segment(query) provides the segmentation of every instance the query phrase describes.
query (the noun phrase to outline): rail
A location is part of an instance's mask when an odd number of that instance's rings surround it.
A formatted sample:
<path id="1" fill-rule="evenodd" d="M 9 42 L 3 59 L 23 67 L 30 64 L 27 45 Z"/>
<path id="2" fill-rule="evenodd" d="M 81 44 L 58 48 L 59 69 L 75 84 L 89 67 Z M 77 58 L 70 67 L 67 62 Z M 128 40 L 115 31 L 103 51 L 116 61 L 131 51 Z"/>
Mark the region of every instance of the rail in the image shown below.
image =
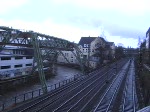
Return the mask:
<path id="1" fill-rule="evenodd" d="M 129 67 L 129 62 L 128 62 L 119 73 L 117 77 L 115 78 L 106 91 L 102 96 L 99 102 L 94 109 L 93 112 L 102 111 L 108 112 L 112 106 L 113 105 L 113 101 L 114 101 L 118 91 L 122 82 L 122 81 L 124 78 Z"/>
<path id="2" fill-rule="evenodd" d="M 99 72 L 103 70 L 97 70 L 98 71 L 92 72 L 91 77 L 88 78 L 88 80 L 85 80 L 78 85 L 73 88 L 70 88 L 72 89 L 68 91 L 66 90 L 57 95 L 55 94 L 54 96 L 53 94 L 48 96 L 49 97 L 45 97 L 43 101 L 43 99 L 38 101 L 39 102 L 32 102 L 32 105 L 21 110 L 20 112 L 30 111 L 33 112 L 45 111 L 45 109 L 50 109 L 50 111 L 54 110 L 61 109 L 65 106 L 63 105 L 69 105 L 69 110 L 71 107 L 70 108 L 71 104 L 70 106 L 71 103 L 70 102 L 74 103 L 79 100 L 81 96 L 87 94 L 85 93 L 89 93 L 88 92 L 88 90 L 86 90 L 87 92 L 83 92 L 85 91 L 83 89 L 85 89 L 89 89 L 89 85 L 95 80 L 97 80 L 99 82 L 97 79 L 98 79 L 98 77 L 102 80 L 106 81 L 107 76 L 104 75 L 106 74 L 107 68 L 104 68 L 102 69 L 106 71 L 103 71 L 104 73 L 100 73 L 102 74 L 100 75 L 106 76 L 105 77 L 105 79 L 101 78 L 100 77 L 103 77 L 101 76 L 100 76 Z M 115 73 L 114 65 L 113 63 L 111 70 L 113 70 Z M 78 93 L 76 94 L 74 96 L 74 93 Z M 84 88 L 82 89 L 81 91 L 81 88 Z M 75 102 L 73 101 L 76 100 Z M 111 71 L 110 73 L 112 73 Z M 61 89 L 60 91 L 62 91 Z M 85 86 L 87 87 L 84 87 Z M 64 103 L 61 103 L 62 102 Z"/>
<path id="3" fill-rule="evenodd" d="M 135 67 L 134 66 L 134 61 L 133 63 L 132 61 L 131 66 L 129 70 L 125 85 L 125 88 L 123 94 L 123 101 L 121 107 L 121 111 L 124 112 L 129 111 L 136 112 L 137 108 L 136 105 L 137 107 L 137 97 L 136 92 L 135 79 L 135 75 L 134 71 Z"/>
<path id="4" fill-rule="evenodd" d="M 82 83 L 78 85 L 73 88 L 70 89 L 72 90 L 67 91 L 66 89 L 69 89 L 67 88 L 66 87 L 65 91 L 63 90 L 65 89 L 62 89 L 58 91 L 58 93 L 63 92 L 65 93 L 61 93 L 61 96 L 58 97 L 56 93 L 52 94 L 47 97 L 45 97 L 44 99 L 37 101 L 39 102 L 34 103 L 28 107 L 24 108 L 26 109 L 21 110 L 21 112 L 28 111 L 32 109 L 33 110 L 35 111 L 33 112 L 37 112 L 43 109 L 47 109 L 45 108 L 47 107 L 54 103 L 55 100 L 55 102 L 58 101 L 60 99 L 62 99 L 67 92 L 68 94 L 74 91 L 80 87 L 84 85 L 92 79 L 95 79 L 96 75 L 94 75 L 90 77 L 89 76 L 88 80 L 83 81 Z M 52 95 L 54 97 L 49 101 L 51 102 L 46 103 L 48 102 L 45 103 L 45 101 L 49 100 L 50 97 L 51 99 Z M 39 105 L 38 108 L 33 109 L 35 106 L 36 108 L 38 104 Z M 91 75 L 93 74 L 89 74 Z M 64 98 L 63 100 L 65 100 Z M 41 104 L 42 102 L 42 106 Z"/>
<path id="5" fill-rule="evenodd" d="M 6 99 L 8 100 L 2 102 L 1 100 L 0 105 L 0 109 L 1 111 L 11 107 L 12 106 L 13 106 L 17 104 L 28 100 L 31 99 L 35 98 L 39 96 L 43 95 L 43 93 L 42 89 L 38 89 L 36 90 L 30 91 L 23 94 L 18 95 L 9 99 Z M 71 82 L 82 79 L 83 77 L 84 79 L 84 77 L 78 74 L 75 74 L 77 75 L 73 75 L 75 76 L 69 79 L 64 80 L 52 85 L 48 86 L 48 92 L 55 90 L 58 88 L 63 86 Z"/>
<path id="6" fill-rule="evenodd" d="M 22 97 L 19 99 L 18 97 L 20 96 L 18 96 L 11 101 L 12 102 L 10 105 L 5 103 L 9 102 L 10 104 L 10 101 L 8 101 L 2 104 L 1 109 L 2 110 L 7 109 L 9 107 L 13 106 L 14 103 L 15 105 L 19 103 L 20 99 L 21 99 L 21 102 L 26 101 L 26 100 L 34 98 L 35 99 L 31 101 L 30 101 L 28 106 L 26 105 L 28 107 L 24 107 L 26 106 L 20 108 L 20 107 L 19 105 L 20 111 L 24 112 L 22 111 L 27 111 L 33 107 L 33 109 L 35 105 L 36 106 L 40 108 L 41 106 L 43 107 L 42 105 L 40 106 L 37 104 L 44 104 L 44 107 L 45 105 L 44 102 L 52 96 L 56 97 L 54 96 L 60 93 L 60 96 L 64 91 L 66 92 L 68 88 L 71 88 L 72 90 L 72 86 L 77 85 L 82 82 L 81 87 L 83 83 L 88 84 L 87 80 L 88 78 L 90 80 L 91 78 L 96 79 L 97 75 L 98 77 L 97 73 L 101 72 L 102 74 L 107 71 L 107 67 L 103 67 L 105 68 L 100 69 L 88 74 L 88 75 L 83 76 L 79 76 L 77 75 L 70 79 L 65 80 L 63 81 L 50 86 L 48 86 L 48 89 L 49 93 L 43 96 L 40 95 L 43 95 L 43 91 L 42 93 L 41 89 L 29 92 L 21 95 Z M 116 64 L 111 64 L 112 69 L 115 71 L 114 67 L 115 65 Z M 42 96 L 41 97 L 35 98 L 36 97 L 38 96 Z M 15 112 L 15 109 L 14 111 L 12 110 L 11 112 Z M 63 101 L 65 100 L 67 99 L 63 99 Z M 118 67 L 120 67 L 119 65 Z M 85 78 L 86 80 L 84 80 Z M 86 81 L 87 83 L 85 83 Z M 55 101 L 54 99 L 53 101 Z M 43 101 L 44 103 L 42 103 Z M 82 80 L 84 81 L 81 81 Z"/>

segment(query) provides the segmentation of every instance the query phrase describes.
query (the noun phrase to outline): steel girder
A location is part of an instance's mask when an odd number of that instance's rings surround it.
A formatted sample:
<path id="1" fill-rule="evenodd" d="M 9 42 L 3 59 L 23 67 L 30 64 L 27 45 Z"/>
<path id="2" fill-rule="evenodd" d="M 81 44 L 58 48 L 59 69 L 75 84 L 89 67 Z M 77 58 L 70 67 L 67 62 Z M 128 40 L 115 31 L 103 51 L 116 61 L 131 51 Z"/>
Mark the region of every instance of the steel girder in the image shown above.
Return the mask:
<path id="1" fill-rule="evenodd" d="M 76 57 L 79 62 L 79 64 L 81 68 L 83 74 L 85 74 L 84 69 L 85 64 L 82 53 L 76 44 L 73 43 L 66 40 L 43 34 L 37 32 L 29 31 L 24 31 L 7 27 L 3 26 L 0 26 L 0 36 L 1 34 L 0 41 L 0 48 L 3 49 L 6 45 L 22 47 L 29 48 L 33 48 L 34 50 L 33 69 L 34 70 L 38 69 L 39 76 L 41 83 L 44 94 L 45 93 L 47 92 L 47 88 L 46 84 L 45 75 L 43 69 L 43 61 L 46 60 L 50 60 L 51 63 L 55 63 L 57 59 L 58 53 L 63 53 L 60 51 L 71 51 L 73 52 L 74 48 L 76 53 L 73 53 Z M 37 63 L 37 64 L 35 67 L 34 64 Z"/>

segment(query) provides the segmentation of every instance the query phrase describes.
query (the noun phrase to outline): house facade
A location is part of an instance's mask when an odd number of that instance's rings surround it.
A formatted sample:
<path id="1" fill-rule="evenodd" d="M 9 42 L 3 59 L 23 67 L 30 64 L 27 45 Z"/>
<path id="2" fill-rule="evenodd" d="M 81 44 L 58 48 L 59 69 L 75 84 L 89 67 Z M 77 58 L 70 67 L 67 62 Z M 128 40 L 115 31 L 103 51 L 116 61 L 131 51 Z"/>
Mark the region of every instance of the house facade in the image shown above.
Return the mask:
<path id="1" fill-rule="evenodd" d="M 90 49 L 91 53 L 90 51 L 90 56 L 89 61 L 92 68 L 97 68 L 100 63 L 102 63 L 102 56 L 104 52 L 103 49 L 104 49 L 106 44 L 104 39 L 101 37 L 96 37 L 91 43 Z"/>
<path id="2" fill-rule="evenodd" d="M 57 60 L 58 63 L 66 63 L 77 64 L 78 62 L 74 54 L 70 51 L 62 51 L 62 53 L 59 53 Z M 75 53 L 75 49 L 73 52 Z"/>
<path id="3" fill-rule="evenodd" d="M 108 59 L 107 57 L 109 56 L 113 58 L 115 55 L 115 46 L 114 42 L 106 42 L 104 38 L 100 37 L 81 37 L 80 42 L 79 40 L 78 46 L 83 55 L 83 59 L 89 60 L 88 61 L 89 67 L 93 68 L 94 69 L 96 68 L 101 64 L 105 62 L 105 60 L 109 60 Z M 58 62 L 63 63 L 67 63 L 69 61 L 71 63 L 78 64 L 78 62 L 76 58 L 73 53 L 70 51 L 63 51 L 63 55 L 61 54 L 59 54 L 58 58 Z M 76 52 L 75 49 L 73 52 Z M 66 56 L 67 60 L 65 58 Z"/>

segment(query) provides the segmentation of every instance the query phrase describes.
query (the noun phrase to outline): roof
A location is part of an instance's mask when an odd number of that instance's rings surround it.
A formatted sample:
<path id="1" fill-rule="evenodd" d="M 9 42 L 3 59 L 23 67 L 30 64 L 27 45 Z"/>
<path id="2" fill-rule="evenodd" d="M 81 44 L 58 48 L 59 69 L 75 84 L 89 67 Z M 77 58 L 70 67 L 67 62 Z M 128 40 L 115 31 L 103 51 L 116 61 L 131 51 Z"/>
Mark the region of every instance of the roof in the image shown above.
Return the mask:
<path id="1" fill-rule="evenodd" d="M 106 42 L 106 44 L 111 46 L 112 44 L 113 46 L 114 42 Z"/>
<path id="2" fill-rule="evenodd" d="M 106 43 L 106 40 L 102 37 L 98 37 L 102 39 L 102 41 Z"/>
<path id="3" fill-rule="evenodd" d="M 98 37 L 81 37 L 81 38 L 78 44 L 84 46 L 84 44 L 90 44 L 93 40 L 97 38 Z"/>

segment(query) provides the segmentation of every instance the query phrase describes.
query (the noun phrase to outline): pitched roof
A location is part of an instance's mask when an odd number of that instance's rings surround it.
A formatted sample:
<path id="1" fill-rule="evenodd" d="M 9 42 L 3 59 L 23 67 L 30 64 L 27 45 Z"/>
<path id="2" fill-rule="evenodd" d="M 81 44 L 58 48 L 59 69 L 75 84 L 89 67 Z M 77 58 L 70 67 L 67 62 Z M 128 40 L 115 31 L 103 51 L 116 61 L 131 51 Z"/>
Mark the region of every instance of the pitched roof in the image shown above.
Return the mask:
<path id="1" fill-rule="evenodd" d="M 102 39 L 102 41 L 106 43 L 106 40 L 102 37 L 98 37 Z"/>
<path id="2" fill-rule="evenodd" d="M 81 38 L 78 44 L 83 46 L 85 44 L 90 44 L 93 40 L 97 38 L 98 37 L 81 37 Z"/>
<path id="3" fill-rule="evenodd" d="M 112 44 L 113 46 L 114 42 L 106 42 L 106 44 L 111 46 Z"/>

